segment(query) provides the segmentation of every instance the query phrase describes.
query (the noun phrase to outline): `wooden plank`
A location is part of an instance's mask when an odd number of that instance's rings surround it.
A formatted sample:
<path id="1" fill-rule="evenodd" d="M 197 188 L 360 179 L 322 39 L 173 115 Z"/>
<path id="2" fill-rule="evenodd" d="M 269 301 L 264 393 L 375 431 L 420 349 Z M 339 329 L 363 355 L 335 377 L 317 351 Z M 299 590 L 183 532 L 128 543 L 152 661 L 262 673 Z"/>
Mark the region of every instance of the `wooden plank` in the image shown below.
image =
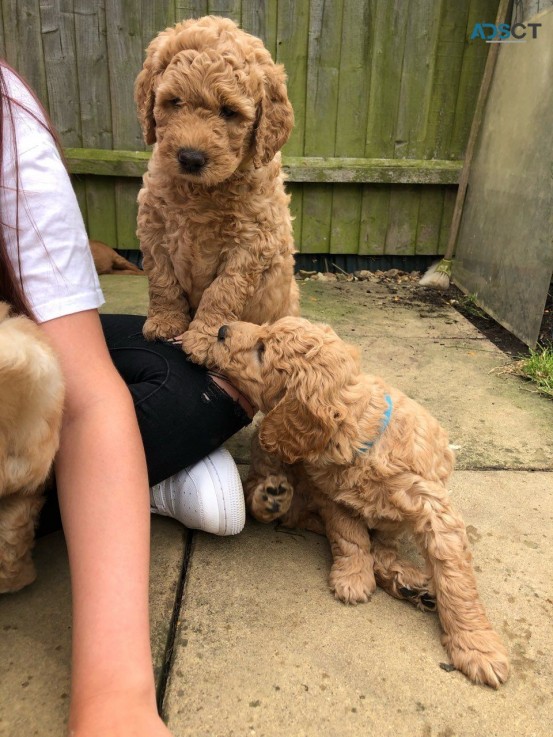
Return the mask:
<path id="1" fill-rule="evenodd" d="M 359 250 L 360 227 L 362 204 L 362 189 L 357 185 L 351 185 L 337 184 L 332 186 L 332 212 L 330 246 L 329 251 L 333 253 L 348 254 L 357 254 Z"/>
<path id="2" fill-rule="evenodd" d="M 370 0 L 344 0 L 339 78 L 338 83 L 338 112 L 336 127 L 335 155 L 347 157 L 362 157 L 364 153 L 369 98 L 367 93 L 370 86 L 370 67 L 371 31 Z M 330 249 L 331 253 L 358 253 L 359 248 L 361 216 L 363 192 L 358 186 L 342 186 L 333 186 Z M 341 113 L 348 110 L 348 114 Z"/>
<path id="3" fill-rule="evenodd" d="M 384 247 L 388 225 L 391 186 L 385 185 L 371 184 L 363 187 L 362 202 L 360 221 L 360 232 L 359 255 L 380 255 L 384 253 Z"/>
<path id="4" fill-rule="evenodd" d="M 400 90 L 407 23 L 410 3 L 392 3 L 387 0 L 370 0 L 370 15 L 374 29 L 371 46 L 372 48 L 370 80 L 365 151 L 366 158 L 381 157 L 391 158 L 395 156 L 395 129 L 397 114 L 397 102 Z M 385 253 L 386 231 L 380 224 L 381 218 L 387 218 L 390 211 L 390 188 L 381 188 L 365 191 L 362 203 L 360 233 L 360 250 L 374 255 Z M 379 244 L 375 239 L 379 235 L 383 237 Z M 375 228 L 376 220 L 380 225 Z M 365 231 L 368 226 L 371 232 Z"/>
<path id="5" fill-rule="evenodd" d="M 341 46 L 343 0 L 311 0 L 310 7 L 304 146 L 304 155 L 333 156 L 335 151 L 335 136 L 338 111 L 338 89 Z M 330 246 L 332 211 L 332 191 L 327 188 L 312 187 L 304 191 L 302 234 L 302 252 L 329 252 Z"/>
<path id="6" fill-rule="evenodd" d="M 4 27 L 4 39 L 6 59 L 26 80 L 35 92 L 47 110 L 49 109 L 48 91 L 47 87 L 42 44 L 39 0 L 29 0 L 23 4 L 20 0 L 2 0 L 2 7 Z"/>
<path id="7" fill-rule="evenodd" d="M 405 186 L 392 188 L 390 196 L 390 206 L 384 253 L 388 255 L 411 255 L 415 253 L 415 245 L 419 211 L 419 193 L 417 188 L 411 184 Z"/>
<path id="8" fill-rule="evenodd" d="M 105 12 L 105 0 L 92 4 L 86 0 L 74 0 L 75 39 L 78 58 L 77 70 L 83 146 L 94 149 L 111 149 L 113 145 L 111 102 L 109 91 L 109 63 L 107 49 L 107 34 Z M 90 177 L 86 176 L 82 178 L 85 192 L 85 208 L 83 212 L 89 236 L 111 244 L 114 240 L 114 234 L 116 229 L 115 216 L 115 197 L 113 180 L 107 188 L 100 177 Z M 111 236 L 111 240 L 106 240 L 106 233 Z"/>
<path id="9" fill-rule="evenodd" d="M 489 46 L 481 39 L 470 40 L 470 35 L 476 22 L 495 22 L 499 0 L 471 0 L 467 20 L 465 48 L 459 82 L 458 91 L 448 153 L 451 158 L 462 158 L 466 147 Z"/>
<path id="10" fill-rule="evenodd" d="M 140 150 L 144 148 L 141 130 L 137 119 L 131 85 L 142 66 L 142 30 L 139 10 L 132 0 L 113 0 L 106 5 L 106 16 L 110 79 L 110 88 L 112 104 L 113 144 L 118 149 Z M 116 180 L 115 191 L 117 230 L 117 242 L 120 247 L 130 247 L 138 242 L 135 235 L 137 210 L 136 199 L 139 186 L 138 182 L 122 178 Z"/>
<path id="11" fill-rule="evenodd" d="M 449 237 L 457 191 L 457 187 L 446 187 L 444 197 L 443 207 L 440 228 L 438 247 L 436 253 L 441 254 L 445 253 Z"/>
<path id="12" fill-rule="evenodd" d="M 329 253 L 330 228 L 330 212 L 321 207 L 321 203 L 331 201 L 332 193 L 328 191 L 327 185 L 319 184 L 314 184 L 304 188 L 303 199 L 303 211 L 302 228 L 300 241 L 302 253 Z"/>
<path id="13" fill-rule="evenodd" d="M 241 26 L 247 32 L 261 39 L 274 60 L 276 57 L 276 45 L 277 7 L 278 3 L 273 0 L 242 0 L 241 17 Z"/>
<path id="14" fill-rule="evenodd" d="M 108 176 L 131 177 L 141 177 L 146 170 L 151 153 L 146 151 L 109 150 L 66 148 L 65 154 L 68 167 L 72 173 L 87 174 L 94 174 Z"/>
<path id="15" fill-rule="evenodd" d="M 400 85 L 398 93 L 394 143 L 394 157 L 422 158 L 431 98 L 433 69 L 438 35 L 441 1 L 425 0 L 421 2 L 410 3 L 406 20 L 407 24 Z"/>
<path id="16" fill-rule="evenodd" d="M 358 183 L 421 184 L 450 184 L 457 183 L 462 166 L 462 161 L 399 159 L 381 159 L 322 157 L 287 157 L 283 159 L 284 168 L 290 180 L 307 182 Z"/>
<path id="17" fill-rule="evenodd" d="M 115 148 L 130 150 L 141 150 L 145 148 L 136 113 L 132 88 L 135 79 L 142 66 L 143 59 L 142 42 L 142 31 L 139 12 L 133 0 L 111 0 L 106 6 L 107 43 L 109 62 L 109 80 L 111 100 L 113 137 L 113 144 Z"/>
<path id="18" fill-rule="evenodd" d="M 141 11 L 142 43 L 141 50 L 143 59 L 145 56 L 145 50 L 151 41 L 156 37 L 158 33 L 175 24 L 176 20 L 175 5 L 174 0 L 141 0 Z"/>
<path id="19" fill-rule="evenodd" d="M 116 204 L 115 188 L 116 179 L 112 177 L 92 176 L 83 176 L 86 186 L 87 221 L 89 237 L 102 241 L 113 247 L 118 247 Z M 129 247 L 133 247 L 135 243 L 134 238 Z M 120 247 L 125 247 L 123 241 Z"/>
<path id="20" fill-rule="evenodd" d="M 284 156 L 283 167 L 289 181 L 306 182 L 355 184 L 371 182 L 376 183 L 405 184 L 456 184 L 462 167 L 462 161 L 398 159 L 375 159 L 327 157 L 298 157 Z M 141 177 L 146 170 L 150 152 L 143 151 L 100 150 L 66 148 L 65 153 L 70 172 L 127 177 Z"/>
<path id="21" fill-rule="evenodd" d="M 207 10 L 208 14 L 213 15 L 226 17 L 231 19 L 241 26 L 241 0 L 208 0 L 208 6 Z"/>
<path id="22" fill-rule="evenodd" d="M 77 71 L 83 148 L 96 149 L 111 149 L 113 145 L 111 101 L 109 91 L 109 66 L 105 9 L 105 0 L 100 0 L 96 3 L 91 3 L 87 0 L 74 0 L 75 41 L 78 54 Z"/>
<path id="23" fill-rule="evenodd" d="M 444 159 L 449 157 L 450 141 L 464 53 L 469 5 L 468 1 L 453 3 L 441 0 L 441 13 L 437 24 L 439 33 L 434 53 L 431 97 L 428 113 L 424 148 L 421 153 L 426 158 Z"/>
<path id="24" fill-rule="evenodd" d="M 419 196 L 419 208 L 417 228 L 416 232 L 415 251 L 416 255 L 431 254 L 437 254 L 440 235 L 442 216 L 444 204 L 444 188 L 440 187 L 420 187 Z"/>
<path id="25" fill-rule="evenodd" d="M 40 0 L 42 40 L 47 80 L 50 115 L 65 146 L 82 146 L 80 114 L 80 106 L 75 45 L 75 33 L 72 0 Z"/>
<path id="26" fill-rule="evenodd" d="M 199 18 L 208 14 L 208 4 L 207 0 L 176 0 L 175 5 L 175 16 L 176 22 L 192 18 Z"/>
<path id="27" fill-rule="evenodd" d="M 305 123 L 305 104 L 307 81 L 307 57 L 309 26 L 309 7 L 307 2 L 298 3 L 293 0 L 278 0 L 278 16 L 276 24 L 276 61 L 284 65 L 288 78 L 287 86 L 289 98 L 294 109 L 295 125 L 289 140 L 284 148 L 284 153 L 289 156 L 302 156 L 304 149 Z M 291 190 L 293 194 L 292 209 L 294 216 L 294 231 L 297 247 L 301 248 L 301 239 L 303 220 L 303 187 L 295 187 Z"/>

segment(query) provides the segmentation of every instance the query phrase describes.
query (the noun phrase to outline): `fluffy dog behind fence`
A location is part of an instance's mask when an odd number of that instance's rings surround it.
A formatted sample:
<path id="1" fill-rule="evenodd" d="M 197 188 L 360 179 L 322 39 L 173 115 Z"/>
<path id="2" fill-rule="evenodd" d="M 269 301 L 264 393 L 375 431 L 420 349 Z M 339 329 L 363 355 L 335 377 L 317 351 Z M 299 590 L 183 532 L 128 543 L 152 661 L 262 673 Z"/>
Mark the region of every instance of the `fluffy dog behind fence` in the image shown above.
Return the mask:
<path id="1" fill-rule="evenodd" d="M 424 408 L 376 376 L 361 373 L 357 350 L 341 341 L 329 326 L 315 324 L 290 316 L 270 325 L 258 326 L 238 321 L 220 329 L 210 357 L 266 415 L 259 428 L 259 445 L 245 489 L 251 511 L 264 522 L 280 517 L 285 524 L 326 531 L 334 555 L 329 584 L 339 600 L 351 603 L 367 601 L 378 583 L 394 597 L 408 599 L 424 610 L 436 606 L 444 632 L 442 640 L 454 666 L 474 681 L 496 687 L 508 678 L 509 666 L 506 650 L 488 620 L 477 592 L 465 524 L 449 500 L 446 485 L 454 463 L 445 430 Z M 399 557 L 396 537 L 405 530 L 412 532 L 427 563 L 423 570 Z M 284 461 L 278 473 L 275 469 L 274 454 Z"/>
<path id="2" fill-rule="evenodd" d="M 30 320 L 23 316 L 9 317 L 9 305 L 0 302 L 0 593 L 16 591 L 33 581 L 36 573 L 31 558 L 35 527 L 43 501 L 42 490 L 58 446 L 63 404 L 63 383 L 61 370 L 52 350 L 44 339 L 39 328 Z"/>
<path id="3" fill-rule="evenodd" d="M 279 151 L 288 138 L 293 125 L 293 112 L 287 97 L 284 69 L 274 63 L 260 40 L 239 29 L 230 19 L 211 16 L 179 23 L 159 34 L 149 45 L 144 66 L 136 80 L 135 97 L 146 143 L 155 145 L 139 198 L 138 233 L 144 258 L 143 265 L 149 281 L 149 308 L 144 333 L 147 339 L 168 338 L 183 334 L 183 348 L 195 360 L 203 363 L 210 338 L 222 322 L 239 319 L 260 323 L 298 312 L 298 289 L 293 277 L 293 240 L 288 197 L 284 190 Z"/>

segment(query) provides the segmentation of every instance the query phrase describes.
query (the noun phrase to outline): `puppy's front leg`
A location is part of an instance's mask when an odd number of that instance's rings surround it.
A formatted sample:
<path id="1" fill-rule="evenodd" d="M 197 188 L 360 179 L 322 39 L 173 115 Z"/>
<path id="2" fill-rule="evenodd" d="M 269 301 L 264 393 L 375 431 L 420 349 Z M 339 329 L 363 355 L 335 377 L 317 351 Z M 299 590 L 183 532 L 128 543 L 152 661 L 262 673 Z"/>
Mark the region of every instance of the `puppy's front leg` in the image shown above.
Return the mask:
<path id="1" fill-rule="evenodd" d="M 224 269 L 204 292 L 189 330 L 183 337 L 182 348 L 194 362 L 213 368 L 214 364 L 210 356 L 210 349 L 216 338 L 218 330 L 222 325 L 241 319 L 247 302 L 256 292 L 260 283 L 260 277 L 264 267 L 252 255 L 242 263 L 237 259 L 227 261 Z"/>
<path id="2" fill-rule="evenodd" d="M 391 497 L 413 527 L 433 574 L 439 616 L 444 632 L 442 641 L 454 666 L 475 682 L 486 684 L 495 688 L 508 679 L 509 663 L 506 650 L 499 637 L 492 628 L 478 594 L 469 546 L 464 523 L 460 515 L 450 504 L 446 489 L 437 483 L 415 476 L 406 479 L 405 486 Z"/>
<path id="3" fill-rule="evenodd" d="M 187 330 L 190 322 L 190 314 L 188 301 L 176 277 L 164 240 L 164 230 L 162 224 L 158 223 L 154 212 L 149 212 L 148 227 L 139 227 L 138 234 L 141 240 L 141 248 L 143 255 L 143 267 L 148 279 L 149 296 L 148 315 L 143 328 L 144 337 L 149 340 L 173 338 L 180 335 Z M 144 207 L 139 219 L 139 225 L 144 215 Z"/>
<path id="4" fill-rule="evenodd" d="M 354 604 L 367 602 L 376 588 L 371 551 L 371 543 L 367 526 L 363 519 L 355 516 L 344 507 L 327 499 L 321 500 L 319 513 L 323 520 L 331 547 L 333 558 L 333 563 L 329 578 L 329 584 L 337 599 L 345 603 Z"/>

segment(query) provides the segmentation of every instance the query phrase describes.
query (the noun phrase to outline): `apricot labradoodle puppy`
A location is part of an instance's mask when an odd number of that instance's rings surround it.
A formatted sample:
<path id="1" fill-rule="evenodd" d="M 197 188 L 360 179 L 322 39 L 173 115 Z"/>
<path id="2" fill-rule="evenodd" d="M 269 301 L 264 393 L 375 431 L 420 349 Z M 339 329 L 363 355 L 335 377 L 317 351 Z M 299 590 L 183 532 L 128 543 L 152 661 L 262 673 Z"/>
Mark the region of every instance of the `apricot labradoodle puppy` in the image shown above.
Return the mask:
<path id="1" fill-rule="evenodd" d="M 424 408 L 376 376 L 361 373 L 357 350 L 341 341 L 329 326 L 312 324 L 300 318 L 286 317 L 271 325 L 257 326 L 239 321 L 220 328 L 211 356 L 225 373 L 266 415 L 260 424 L 258 457 L 245 487 L 252 511 L 264 522 L 280 517 L 288 525 L 301 524 L 317 531 L 323 525 L 332 547 L 333 561 L 329 583 L 337 598 L 348 603 L 367 602 L 377 583 L 394 596 L 410 599 L 422 608 L 432 608 L 434 597 L 444 633 L 442 640 L 454 666 L 475 682 L 496 687 L 508 678 L 509 666 L 506 650 L 488 620 L 477 591 L 465 526 L 459 513 L 451 506 L 446 485 L 454 463 L 446 432 Z M 400 559 L 397 552 L 397 535 L 405 530 L 412 532 L 426 560 L 425 571 Z M 273 475 L 266 479 L 262 451 L 279 456 L 283 462 L 280 476 L 274 476 L 274 460 L 267 465 Z"/>
<path id="2" fill-rule="evenodd" d="M 53 352 L 44 339 L 39 328 L 30 320 L 23 316 L 9 317 L 9 305 L 0 302 L 0 593 L 17 591 L 33 581 L 36 575 L 31 556 L 35 528 L 43 501 L 42 490 L 58 447 L 64 394 L 61 370 Z"/>
<path id="3" fill-rule="evenodd" d="M 212 16 L 183 22 L 160 33 L 148 46 L 145 63 L 135 83 L 135 97 L 146 143 L 155 145 L 139 196 L 138 233 L 149 283 L 149 310 L 143 333 L 147 339 L 170 338 L 183 334 L 183 348 L 195 361 L 204 362 L 210 339 L 223 322 L 239 319 L 260 323 L 298 312 L 298 289 L 293 277 L 293 240 L 288 196 L 284 190 L 279 151 L 288 138 L 293 125 L 293 112 L 287 97 L 284 68 L 274 63 L 260 40 L 240 30 L 231 20 Z"/>

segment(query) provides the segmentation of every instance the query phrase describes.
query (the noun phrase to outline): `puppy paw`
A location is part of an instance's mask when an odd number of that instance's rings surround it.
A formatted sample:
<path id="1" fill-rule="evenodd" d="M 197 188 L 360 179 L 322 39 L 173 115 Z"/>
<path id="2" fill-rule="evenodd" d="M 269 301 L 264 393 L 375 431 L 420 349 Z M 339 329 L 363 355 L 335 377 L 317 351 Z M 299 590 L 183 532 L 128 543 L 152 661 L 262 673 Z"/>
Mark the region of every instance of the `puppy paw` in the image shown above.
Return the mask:
<path id="1" fill-rule="evenodd" d="M 293 488 L 285 475 L 270 475 L 263 479 L 254 489 L 250 497 L 250 501 L 249 505 L 251 514 L 258 520 L 265 523 L 270 522 L 282 516 L 289 510 L 293 496 Z"/>
<path id="2" fill-rule="evenodd" d="M 190 326 L 189 330 L 182 336 L 182 348 L 192 362 L 203 365 L 211 365 L 210 358 L 211 349 L 216 341 L 216 335 L 217 331 L 213 328 L 198 323 L 197 321 L 193 321 Z"/>
<path id="3" fill-rule="evenodd" d="M 187 316 L 179 312 L 173 313 L 165 313 L 148 317 L 145 322 L 143 328 L 143 334 L 147 341 L 152 341 L 159 339 L 164 340 L 172 338 L 181 334 L 187 330 L 190 321 Z"/>
<path id="4" fill-rule="evenodd" d="M 350 571 L 344 569 L 352 567 L 342 561 L 338 564 L 333 565 L 329 578 L 329 585 L 336 598 L 344 603 L 348 604 L 367 603 L 377 587 L 373 572 L 372 567 L 366 566 L 358 570 Z"/>
<path id="5" fill-rule="evenodd" d="M 427 590 L 415 588 L 410 588 L 403 586 L 399 586 L 398 589 L 399 597 L 413 604 L 417 608 L 422 611 L 434 612 L 437 609 L 437 605 L 435 595 Z"/>
<path id="6" fill-rule="evenodd" d="M 508 679 L 510 668 L 507 652 L 499 637 L 493 630 L 460 631 L 452 635 L 444 635 L 441 639 L 454 667 L 463 673 L 473 682 L 497 688 Z"/>
<path id="7" fill-rule="evenodd" d="M 36 578 L 36 569 L 30 557 L 19 565 L 17 570 L 13 571 L 13 566 L 10 566 L 9 576 L 5 571 L 1 570 L 2 566 L 0 566 L 0 594 L 7 593 L 13 593 L 20 590 L 34 582 Z"/>

